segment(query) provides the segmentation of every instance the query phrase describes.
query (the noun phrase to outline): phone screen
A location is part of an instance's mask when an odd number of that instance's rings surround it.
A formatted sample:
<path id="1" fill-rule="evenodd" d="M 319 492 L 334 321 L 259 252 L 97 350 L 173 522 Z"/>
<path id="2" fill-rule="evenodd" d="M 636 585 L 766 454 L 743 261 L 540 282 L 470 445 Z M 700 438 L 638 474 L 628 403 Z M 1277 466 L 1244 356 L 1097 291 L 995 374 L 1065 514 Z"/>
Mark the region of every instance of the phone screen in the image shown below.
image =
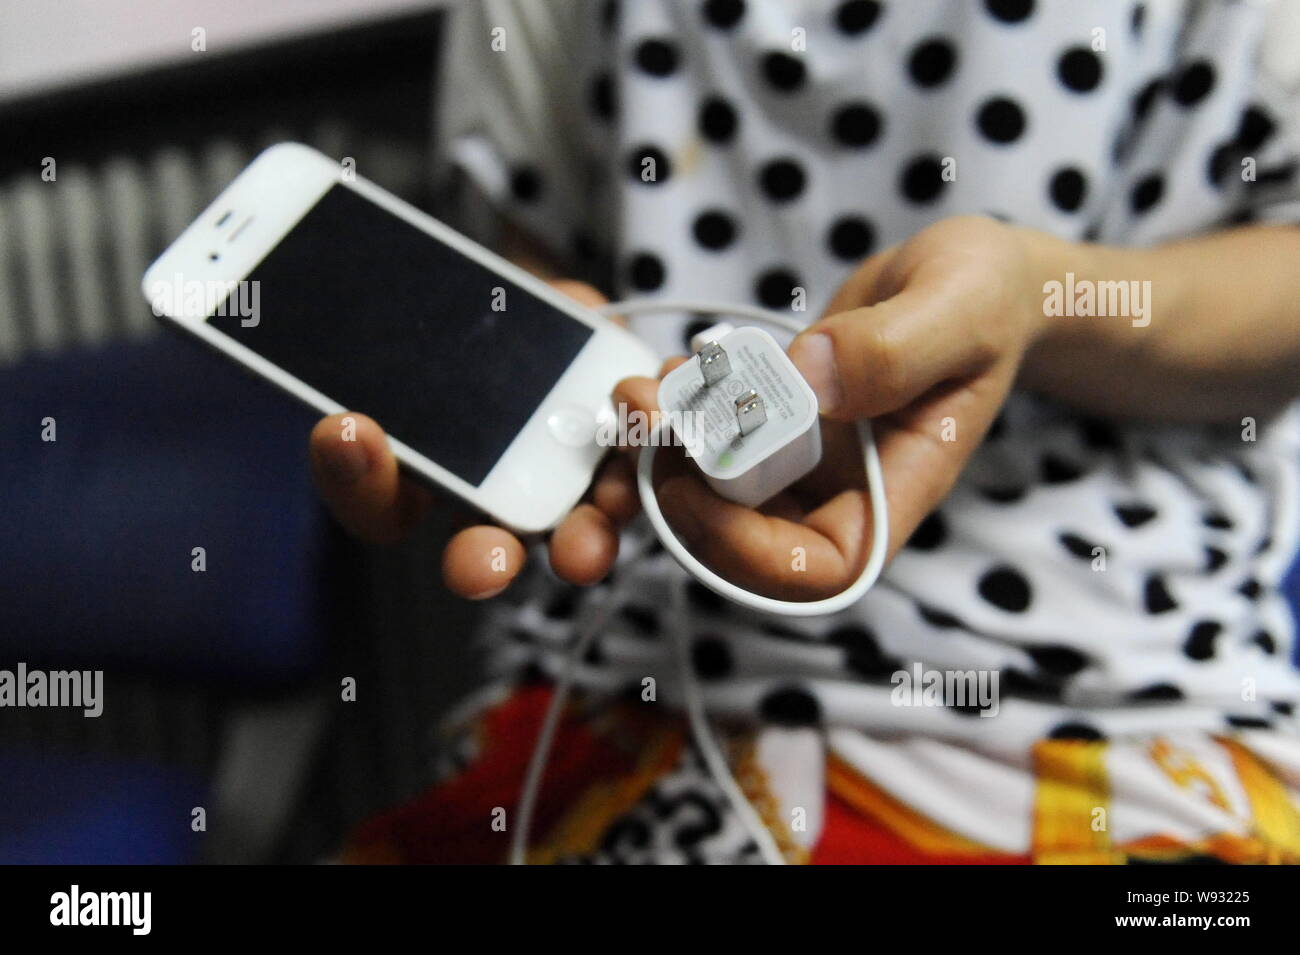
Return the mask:
<path id="1" fill-rule="evenodd" d="M 246 278 L 260 283 L 258 321 L 245 327 L 239 313 L 210 316 L 211 325 L 343 406 L 373 416 L 388 433 L 473 486 L 479 486 L 591 336 L 594 330 L 346 187 L 334 184 Z"/>

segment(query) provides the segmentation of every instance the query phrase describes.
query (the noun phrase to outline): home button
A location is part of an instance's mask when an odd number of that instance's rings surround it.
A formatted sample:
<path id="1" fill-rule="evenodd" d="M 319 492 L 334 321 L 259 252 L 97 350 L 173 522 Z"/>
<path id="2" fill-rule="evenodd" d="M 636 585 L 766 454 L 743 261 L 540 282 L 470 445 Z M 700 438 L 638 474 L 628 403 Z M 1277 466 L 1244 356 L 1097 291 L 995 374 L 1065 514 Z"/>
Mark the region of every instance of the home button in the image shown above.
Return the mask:
<path id="1" fill-rule="evenodd" d="M 596 430 L 596 420 L 591 411 L 576 405 L 561 405 L 552 411 L 547 418 L 548 428 L 557 441 L 568 447 L 580 447 L 594 442 Z"/>

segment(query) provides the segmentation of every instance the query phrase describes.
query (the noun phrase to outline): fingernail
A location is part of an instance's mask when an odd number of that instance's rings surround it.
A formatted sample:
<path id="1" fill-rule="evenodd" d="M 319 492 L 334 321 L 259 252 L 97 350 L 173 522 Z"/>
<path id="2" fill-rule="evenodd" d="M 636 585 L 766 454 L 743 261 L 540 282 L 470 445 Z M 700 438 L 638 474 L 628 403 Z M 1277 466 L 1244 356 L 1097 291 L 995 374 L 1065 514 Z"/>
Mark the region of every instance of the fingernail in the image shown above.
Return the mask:
<path id="1" fill-rule="evenodd" d="M 369 456 L 360 441 L 341 441 L 332 445 L 328 453 L 323 456 L 322 464 L 330 476 L 337 481 L 344 484 L 351 484 L 361 479 L 368 471 L 370 467 Z"/>
<path id="2" fill-rule="evenodd" d="M 822 332 L 800 337 L 792 344 L 789 354 L 792 361 L 817 396 L 820 412 L 832 411 L 844 398 L 835 362 L 833 344 L 829 337 Z"/>
<path id="3" fill-rule="evenodd" d="M 501 585 L 488 588 L 482 591 L 466 595 L 466 599 L 477 601 L 493 598 L 503 592 L 509 584 L 509 582 Z"/>

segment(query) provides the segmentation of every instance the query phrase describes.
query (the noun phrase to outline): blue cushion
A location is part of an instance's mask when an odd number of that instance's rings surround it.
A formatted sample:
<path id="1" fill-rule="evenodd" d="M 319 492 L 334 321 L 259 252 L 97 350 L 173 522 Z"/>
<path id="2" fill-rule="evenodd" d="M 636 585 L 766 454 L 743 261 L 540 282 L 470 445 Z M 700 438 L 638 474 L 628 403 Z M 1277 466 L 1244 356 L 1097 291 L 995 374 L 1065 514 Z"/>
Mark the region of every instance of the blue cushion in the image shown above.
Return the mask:
<path id="1" fill-rule="evenodd" d="M 30 360 L 0 374 L 0 481 L 6 504 L 0 548 L 0 655 L 36 666 L 52 662 L 100 667 L 143 666 L 210 676 L 275 680 L 300 673 L 318 659 L 323 648 L 320 588 L 325 525 L 308 477 L 307 436 L 316 415 L 196 344 L 170 334 L 159 339 Z M 57 441 L 42 442 L 42 420 L 54 418 Z M 191 570 L 195 546 L 206 550 L 206 572 Z"/>
<path id="2" fill-rule="evenodd" d="M 191 830 L 192 809 L 205 805 L 204 787 L 189 774 L 146 763 L 101 760 L 19 750 L 0 751 L 0 864 L 167 864 L 199 861 L 204 833 Z"/>

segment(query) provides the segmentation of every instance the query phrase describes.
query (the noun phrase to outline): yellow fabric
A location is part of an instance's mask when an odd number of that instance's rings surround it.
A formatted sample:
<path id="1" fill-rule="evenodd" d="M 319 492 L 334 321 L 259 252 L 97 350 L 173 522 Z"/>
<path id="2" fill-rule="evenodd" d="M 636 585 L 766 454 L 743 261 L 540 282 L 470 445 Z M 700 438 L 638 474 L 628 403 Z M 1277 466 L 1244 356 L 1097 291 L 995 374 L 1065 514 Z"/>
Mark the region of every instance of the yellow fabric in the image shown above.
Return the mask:
<path id="1" fill-rule="evenodd" d="M 1044 740 L 1034 745 L 1033 758 L 1036 780 L 1031 855 L 1036 864 L 1117 864 L 1126 860 L 1113 846 L 1109 830 L 1109 786 L 1105 766 L 1107 743 L 1098 741 Z"/>
<path id="2" fill-rule="evenodd" d="M 1236 772 L 1250 803 L 1252 816 L 1252 834 L 1266 847 L 1263 860 L 1273 864 L 1300 864 L 1300 814 L 1282 782 L 1270 767 L 1238 742 L 1227 737 L 1216 740 L 1230 755 Z"/>

